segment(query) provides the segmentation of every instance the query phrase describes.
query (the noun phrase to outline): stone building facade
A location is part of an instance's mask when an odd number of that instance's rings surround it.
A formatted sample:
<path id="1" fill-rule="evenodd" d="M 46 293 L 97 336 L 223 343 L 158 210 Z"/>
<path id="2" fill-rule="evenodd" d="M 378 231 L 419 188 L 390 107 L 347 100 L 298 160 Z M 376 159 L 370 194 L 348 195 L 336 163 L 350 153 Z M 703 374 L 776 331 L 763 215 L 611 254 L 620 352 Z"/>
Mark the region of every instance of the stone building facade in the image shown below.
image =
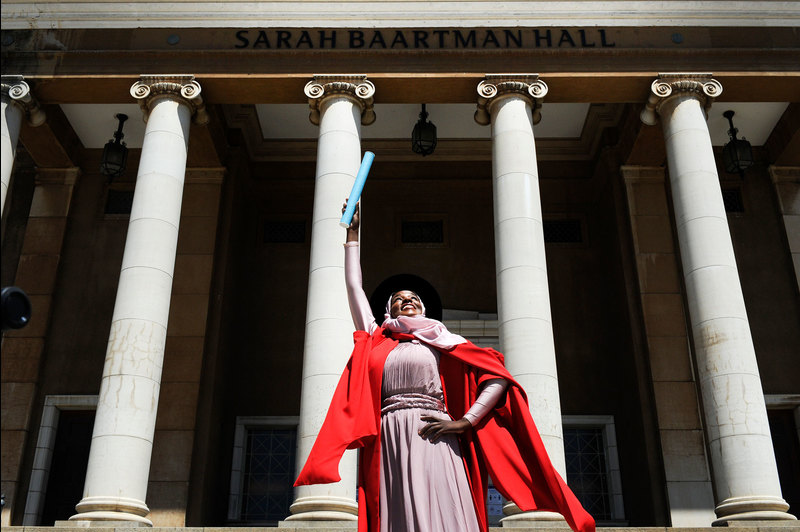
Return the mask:
<path id="1" fill-rule="evenodd" d="M 311 447 L 352 344 L 352 327 L 344 291 L 341 211 L 365 149 L 377 154 L 363 197 L 362 256 L 365 289 L 377 313 L 391 288 L 414 287 L 452 331 L 505 353 L 508 368 L 527 390 L 533 414 L 554 463 L 601 525 L 702 527 L 739 521 L 793 521 L 800 501 L 800 237 L 800 6 L 792 2 L 526 2 L 130 2 L 9 2 L 2 12 L 2 285 L 25 290 L 34 309 L 28 326 L 4 332 L 2 349 L 2 526 L 67 526 L 101 522 L 164 527 L 289 526 L 356 519 L 355 454 L 345 455 L 339 484 L 291 489 L 294 474 Z M 523 514 L 490 492 L 492 524 L 527 526 L 561 519 L 552 513 Z M 112 179 L 100 171 L 104 147 L 120 124 L 128 149 L 126 171 Z M 424 157 L 411 151 L 410 137 L 423 103 L 439 134 L 434 153 Z M 731 125 L 752 143 L 753 164 L 731 174 L 723 154 Z"/>

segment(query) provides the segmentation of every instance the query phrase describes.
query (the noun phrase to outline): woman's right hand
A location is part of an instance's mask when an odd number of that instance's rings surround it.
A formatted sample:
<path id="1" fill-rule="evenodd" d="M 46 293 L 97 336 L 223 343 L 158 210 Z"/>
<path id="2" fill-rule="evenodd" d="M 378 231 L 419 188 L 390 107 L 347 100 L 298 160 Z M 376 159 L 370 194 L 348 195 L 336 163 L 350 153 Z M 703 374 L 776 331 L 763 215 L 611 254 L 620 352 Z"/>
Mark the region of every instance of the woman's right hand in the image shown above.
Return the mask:
<path id="1" fill-rule="evenodd" d="M 356 204 L 354 213 L 350 225 L 347 229 L 347 242 L 358 241 L 360 222 L 360 202 Z M 344 213 L 348 204 L 345 202 L 342 208 L 342 213 Z"/>

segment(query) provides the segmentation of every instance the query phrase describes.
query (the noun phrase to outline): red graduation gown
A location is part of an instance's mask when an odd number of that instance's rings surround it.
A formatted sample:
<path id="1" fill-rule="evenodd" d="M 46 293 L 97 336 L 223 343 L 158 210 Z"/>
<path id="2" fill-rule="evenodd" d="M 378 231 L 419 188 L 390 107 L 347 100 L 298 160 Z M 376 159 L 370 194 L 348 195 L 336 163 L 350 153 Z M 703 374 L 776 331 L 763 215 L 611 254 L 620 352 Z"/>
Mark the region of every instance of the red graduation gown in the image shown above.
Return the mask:
<path id="1" fill-rule="evenodd" d="M 465 465 L 480 526 L 488 531 L 486 503 L 487 473 L 492 476 L 495 488 L 505 497 L 515 502 L 522 511 L 546 510 L 561 513 L 575 532 L 595 532 L 595 523 L 553 467 L 529 411 L 526 394 L 504 367 L 502 354 L 494 350 L 480 348 L 469 342 L 441 351 L 439 367 L 448 414 L 459 420 L 474 402 L 482 383 L 492 378 L 503 378 L 509 382 L 505 396 L 472 430 L 460 435 Z M 339 481 L 338 466 L 345 449 L 360 448 L 358 489 L 359 511 L 359 532 L 377 532 L 380 527 L 379 507 L 380 469 L 380 436 L 381 387 L 384 361 L 399 339 L 412 339 L 409 335 L 391 335 L 381 327 L 371 335 L 363 330 L 354 332 L 355 348 L 339 382 L 323 425 L 295 485 L 319 484 Z"/>

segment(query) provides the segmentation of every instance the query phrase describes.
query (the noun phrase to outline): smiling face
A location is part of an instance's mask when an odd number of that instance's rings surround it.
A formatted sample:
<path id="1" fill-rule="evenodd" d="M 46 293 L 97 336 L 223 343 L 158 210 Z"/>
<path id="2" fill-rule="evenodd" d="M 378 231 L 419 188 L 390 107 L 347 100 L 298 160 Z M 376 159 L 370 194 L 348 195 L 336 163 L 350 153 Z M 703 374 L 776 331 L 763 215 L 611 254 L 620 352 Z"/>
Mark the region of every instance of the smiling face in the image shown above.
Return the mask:
<path id="1" fill-rule="evenodd" d="M 390 309 L 390 314 L 393 319 L 399 316 L 418 316 L 423 315 L 423 307 L 420 299 L 418 295 L 412 291 L 405 290 L 396 292 L 392 297 Z"/>

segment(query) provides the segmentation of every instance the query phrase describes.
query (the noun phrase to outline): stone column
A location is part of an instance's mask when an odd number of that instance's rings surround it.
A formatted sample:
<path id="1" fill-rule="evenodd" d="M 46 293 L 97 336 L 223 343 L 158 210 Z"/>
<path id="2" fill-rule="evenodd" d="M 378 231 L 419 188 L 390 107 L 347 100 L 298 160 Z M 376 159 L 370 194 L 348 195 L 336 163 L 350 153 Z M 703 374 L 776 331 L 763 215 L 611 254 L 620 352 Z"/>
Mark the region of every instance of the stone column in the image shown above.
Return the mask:
<path id="1" fill-rule="evenodd" d="M 794 519 L 782 497 L 755 352 L 752 340 L 708 129 L 706 123 L 706 112 L 723 87 L 708 74 L 664 74 L 651 85 L 652 93 L 641 118 L 647 125 L 661 119 L 666 144 L 675 222 L 681 258 L 685 288 L 712 465 L 716 502 L 717 525 L 734 520 Z"/>
<path id="2" fill-rule="evenodd" d="M 140 101 L 147 122 L 108 345 L 99 395 L 83 498 L 76 507 L 77 512 L 70 521 L 123 521 L 153 526 L 147 517 L 149 510 L 145 502 L 157 409 L 175 260 L 191 117 L 202 122 L 206 117 L 200 96 L 200 86 L 192 76 L 144 76 L 131 87 L 131 95 Z"/>
<path id="3" fill-rule="evenodd" d="M 541 205 L 533 125 L 541 119 L 541 100 L 547 93 L 547 85 L 534 74 L 526 75 L 488 75 L 478 86 L 478 107 L 474 119 L 483 126 L 491 122 L 495 242 L 499 340 L 509 371 L 523 387 L 528 395 L 532 414 L 554 467 L 566 479 L 566 473 L 559 393 L 546 264 Z M 550 512 L 519 513 L 517 506 L 510 502 L 504 509 L 504 526 L 514 525 L 514 521 L 534 519 L 564 521 L 560 515 Z"/>
<path id="4" fill-rule="evenodd" d="M 373 123 L 375 116 L 371 106 L 375 87 L 363 76 L 318 75 L 305 86 L 311 109 L 310 120 L 320 126 L 319 133 L 313 214 L 301 399 L 298 434 L 297 471 L 303 466 L 325 417 L 334 391 L 353 346 L 353 324 L 348 305 L 344 277 L 344 231 L 339 225 L 342 203 L 349 193 L 359 168 L 361 159 L 360 125 Z M 297 487 L 289 521 L 317 521 L 321 526 L 326 521 L 355 521 L 357 517 L 356 490 L 356 453 L 348 450 L 340 464 L 341 482 L 332 484 Z"/>
<path id="5" fill-rule="evenodd" d="M 21 76 L 2 76 L 2 95 L 1 99 L 2 129 L 2 135 L 0 139 L 0 144 L 2 152 L 0 158 L 0 216 L 4 208 L 8 189 L 23 115 L 25 115 L 32 126 L 38 126 L 45 122 L 45 115 L 32 95 L 28 85 Z"/>

